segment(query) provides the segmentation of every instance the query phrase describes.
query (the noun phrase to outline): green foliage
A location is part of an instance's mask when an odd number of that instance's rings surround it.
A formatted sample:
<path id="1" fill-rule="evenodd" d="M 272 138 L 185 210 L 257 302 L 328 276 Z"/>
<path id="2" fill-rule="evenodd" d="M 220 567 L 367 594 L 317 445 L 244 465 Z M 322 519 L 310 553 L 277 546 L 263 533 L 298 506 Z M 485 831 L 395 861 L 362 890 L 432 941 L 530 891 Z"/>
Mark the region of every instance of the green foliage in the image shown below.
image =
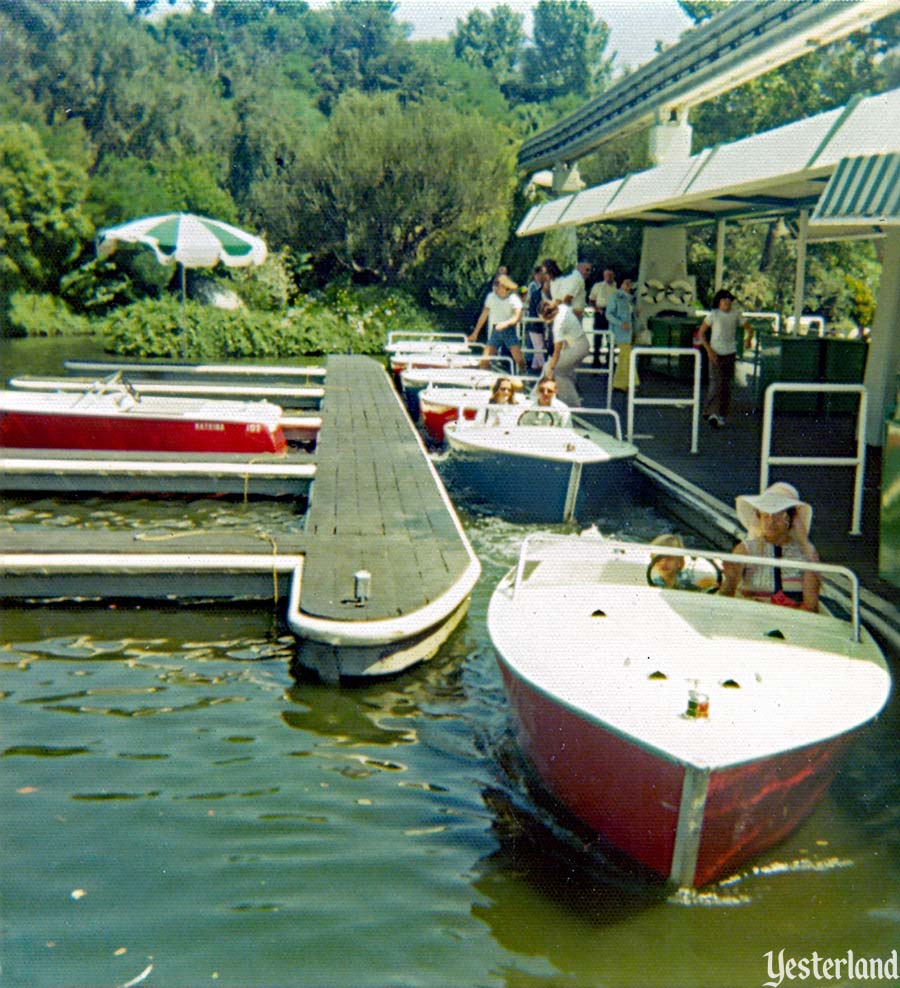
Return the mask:
<path id="1" fill-rule="evenodd" d="M 678 0 L 678 6 L 697 24 L 709 19 L 728 7 L 730 0 Z"/>
<path id="2" fill-rule="evenodd" d="M 457 58 L 474 65 L 482 65 L 490 74 L 495 84 L 500 87 L 510 82 L 518 68 L 524 48 L 525 36 L 523 28 L 524 15 L 513 11 L 506 3 L 493 8 L 489 13 L 479 9 L 472 10 L 464 21 L 457 20 L 457 30 L 453 38 L 454 52 Z"/>
<path id="3" fill-rule="evenodd" d="M 0 124 L 0 288 L 7 291 L 20 287 L 43 291 L 57 288 L 61 276 L 74 264 L 82 249 L 83 243 L 93 232 L 92 225 L 80 207 L 86 184 L 86 175 L 68 162 L 54 163 L 49 159 L 36 131 L 27 124 Z"/>
<path id="4" fill-rule="evenodd" d="M 253 310 L 269 312 L 285 310 L 297 295 L 297 278 L 308 266 L 308 255 L 296 255 L 287 247 L 276 253 L 270 253 L 262 266 L 231 270 L 229 274 L 229 285 L 235 288 L 243 301 Z"/>
<path id="5" fill-rule="evenodd" d="M 90 321 L 85 317 L 72 313 L 65 302 L 53 295 L 17 291 L 12 293 L 5 317 L 8 336 L 48 337 L 57 336 L 88 335 L 93 331 Z"/>
<path id="6" fill-rule="evenodd" d="M 116 225 L 139 217 L 172 212 L 192 212 L 235 224 L 239 222 L 238 211 L 229 193 L 222 188 L 215 175 L 221 166 L 206 157 L 188 155 L 157 163 L 133 157 L 106 158 L 90 182 L 90 197 L 86 206 L 95 224 L 99 227 Z"/>
<path id="7" fill-rule="evenodd" d="M 382 291 L 355 292 L 345 285 L 335 285 L 324 298 L 308 296 L 283 312 L 256 312 L 245 309 L 224 311 L 188 301 L 184 307 L 173 297 L 156 300 L 142 300 L 112 313 L 100 324 L 105 346 L 123 356 L 138 358 L 184 358 L 196 360 L 222 360 L 232 358 L 256 358 L 273 359 L 338 352 L 381 354 L 389 329 L 435 329 L 434 321 L 402 294 Z"/>
<path id="8" fill-rule="evenodd" d="M 298 162 L 295 241 L 304 242 L 319 262 L 332 258 L 342 267 L 394 285 L 417 274 L 443 245 L 452 243 L 465 253 L 467 239 L 483 235 L 496 238 L 497 252 L 506 236 L 513 179 L 512 148 L 506 134 L 488 122 L 460 114 L 442 104 L 433 102 L 402 106 L 396 98 L 347 93 L 337 107 L 322 140 L 305 149 Z"/>
<path id="9" fill-rule="evenodd" d="M 609 27 L 604 21 L 596 19 L 590 4 L 583 0 L 540 0 L 534 10 L 534 45 L 526 50 L 524 61 L 523 97 L 530 100 L 543 100 L 573 93 L 587 99 L 606 88 L 611 77 L 612 61 L 603 56 L 609 37 Z"/>

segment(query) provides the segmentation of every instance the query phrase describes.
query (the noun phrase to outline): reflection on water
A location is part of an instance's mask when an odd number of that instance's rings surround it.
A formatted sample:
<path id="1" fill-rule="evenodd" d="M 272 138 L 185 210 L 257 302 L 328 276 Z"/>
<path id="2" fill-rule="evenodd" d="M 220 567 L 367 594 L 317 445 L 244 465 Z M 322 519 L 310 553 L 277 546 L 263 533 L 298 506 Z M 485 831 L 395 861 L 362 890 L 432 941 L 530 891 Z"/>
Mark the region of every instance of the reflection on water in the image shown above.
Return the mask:
<path id="1" fill-rule="evenodd" d="M 390 988 L 579 988 L 762 984 L 767 952 L 887 955 L 900 938 L 898 701 L 857 745 L 828 800 L 791 839 L 729 882 L 680 897 L 564 820 L 533 786 L 510 735 L 507 706 L 484 624 L 490 591 L 516 557 L 525 528 L 475 516 L 464 519 L 484 568 L 468 615 L 435 660 L 392 680 L 342 690 L 297 680 L 289 674 L 294 641 L 265 614 L 233 608 L 27 608 L 3 611 L 0 675 L 3 864 L 0 885 L 5 909 L 4 986 L 121 986 L 153 965 L 144 983 L 161 988 L 202 985 Z M 173 510 L 157 503 L 84 501 L 67 502 L 62 513 L 92 526 L 221 525 L 244 507 L 206 500 Z M 602 531 L 645 540 L 670 526 L 652 508 L 636 507 L 624 526 L 598 518 Z M 8 525 L 45 524 L 58 509 L 50 500 L 15 506 L 36 514 L 3 518 Z M 267 525 L 272 506 L 249 505 L 252 524 Z"/>
<path id="2" fill-rule="evenodd" d="M 5 497 L 0 500 L 0 528 L 6 527 L 16 531 L 26 531 L 31 528 L 81 529 L 91 531 L 160 530 L 175 532 L 200 532 L 259 533 L 300 531 L 303 527 L 303 516 L 291 503 L 273 500 L 261 501 L 243 501 L 239 498 L 196 498 L 188 500 L 171 497 L 148 498 L 135 496 L 127 499 L 112 501 L 103 497 L 62 499 L 56 497 L 37 500 Z"/>

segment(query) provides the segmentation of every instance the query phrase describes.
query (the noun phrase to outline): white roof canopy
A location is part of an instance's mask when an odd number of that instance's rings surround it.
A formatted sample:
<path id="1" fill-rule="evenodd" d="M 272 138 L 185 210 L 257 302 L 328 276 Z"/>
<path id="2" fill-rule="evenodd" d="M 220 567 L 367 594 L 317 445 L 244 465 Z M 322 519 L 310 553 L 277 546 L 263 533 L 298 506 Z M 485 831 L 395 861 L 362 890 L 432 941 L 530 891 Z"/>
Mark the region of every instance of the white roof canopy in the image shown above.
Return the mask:
<path id="1" fill-rule="evenodd" d="M 900 89 L 853 101 L 846 106 L 729 144 L 706 149 L 684 161 L 671 162 L 535 206 L 526 215 L 516 232 L 521 236 L 540 234 L 555 228 L 601 222 L 636 222 L 655 225 L 692 224 L 726 218 L 778 216 L 814 208 L 843 158 L 900 153 Z M 827 230 L 811 225 L 810 238 L 824 237 Z"/>

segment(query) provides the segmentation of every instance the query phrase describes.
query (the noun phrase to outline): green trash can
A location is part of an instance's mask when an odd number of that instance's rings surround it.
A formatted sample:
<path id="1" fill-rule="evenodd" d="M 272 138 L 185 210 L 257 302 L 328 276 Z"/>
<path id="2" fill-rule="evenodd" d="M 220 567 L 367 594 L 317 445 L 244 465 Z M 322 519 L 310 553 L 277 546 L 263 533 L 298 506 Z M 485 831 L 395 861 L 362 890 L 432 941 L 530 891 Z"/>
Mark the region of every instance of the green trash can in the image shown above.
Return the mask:
<path id="1" fill-rule="evenodd" d="M 790 383 L 815 383 L 821 381 L 822 353 L 824 340 L 817 337 L 799 337 L 769 334 L 764 334 L 760 347 L 759 400 L 762 405 L 766 389 L 770 384 L 778 382 Z M 776 410 L 781 411 L 813 413 L 819 411 L 821 395 L 812 392 L 799 394 L 781 393 L 776 398 Z"/>
<path id="2" fill-rule="evenodd" d="M 850 384 L 863 384 L 868 351 L 868 341 L 860 339 L 826 338 L 821 341 L 824 345 L 823 381 L 827 383 Z M 859 406 L 859 398 L 855 395 L 825 394 L 825 414 L 855 414 Z"/>
<path id="3" fill-rule="evenodd" d="M 693 337 L 702 320 L 699 316 L 695 318 L 675 316 L 653 316 L 648 319 L 647 326 L 651 336 L 651 345 L 655 347 L 680 347 L 689 348 L 693 346 Z M 691 356 L 662 355 L 651 358 L 653 369 L 659 373 L 678 380 L 693 381 L 694 360 Z"/>

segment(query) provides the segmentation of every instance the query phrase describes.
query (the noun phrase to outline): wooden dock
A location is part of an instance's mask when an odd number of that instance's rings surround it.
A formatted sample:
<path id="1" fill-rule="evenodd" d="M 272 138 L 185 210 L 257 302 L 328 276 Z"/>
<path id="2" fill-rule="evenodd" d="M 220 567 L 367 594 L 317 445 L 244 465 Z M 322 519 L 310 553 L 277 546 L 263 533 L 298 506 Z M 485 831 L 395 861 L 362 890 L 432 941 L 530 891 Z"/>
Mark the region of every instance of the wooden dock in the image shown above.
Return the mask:
<path id="1" fill-rule="evenodd" d="M 316 472 L 306 524 L 307 544 L 296 606 L 288 616 L 301 641 L 300 659 L 330 676 L 363 674 L 361 663 L 373 661 L 360 655 L 355 662 L 345 641 L 341 651 L 331 645 L 329 626 L 350 625 L 359 650 L 379 653 L 378 668 L 389 672 L 392 662 L 405 661 L 391 645 L 391 638 L 405 639 L 407 648 L 431 649 L 426 640 L 435 629 L 429 610 L 461 616 L 480 569 L 450 502 L 399 397 L 383 367 L 372 359 L 332 355 L 327 362 L 327 386 L 316 458 Z M 369 573 L 369 594 L 365 603 L 356 599 L 356 573 Z M 421 625 L 413 636 L 406 635 L 403 629 L 408 622 Z"/>
<path id="2" fill-rule="evenodd" d="M 334 356 L 328 359 L 316 452 L 279 457 L 254 457 L 252 465 L 239 457 L 187 457 L 132 454 L 78 453 L 76 464 L 48 451 L 4 451 L 4 489 L 25 492 L 49 489 L 65 493 L 132 490 L 136 482 L 155 491 L 227 489 L 235 493 L 306 493 L 310 501 L 304 529 L 260 531 L 248 534 L 221 532 L 119 532 L 38 527 L 0 531 L 0 598 L 23 600 L 131 598 L 172 600 L 237 599 L 287 603 L 286 621 L 298 637 L 298 661 L 329 680 L 394 672 L 433 654 L 463 616 L 480 567 L 441 483 L 384 367 L 368 357 Z"/>

